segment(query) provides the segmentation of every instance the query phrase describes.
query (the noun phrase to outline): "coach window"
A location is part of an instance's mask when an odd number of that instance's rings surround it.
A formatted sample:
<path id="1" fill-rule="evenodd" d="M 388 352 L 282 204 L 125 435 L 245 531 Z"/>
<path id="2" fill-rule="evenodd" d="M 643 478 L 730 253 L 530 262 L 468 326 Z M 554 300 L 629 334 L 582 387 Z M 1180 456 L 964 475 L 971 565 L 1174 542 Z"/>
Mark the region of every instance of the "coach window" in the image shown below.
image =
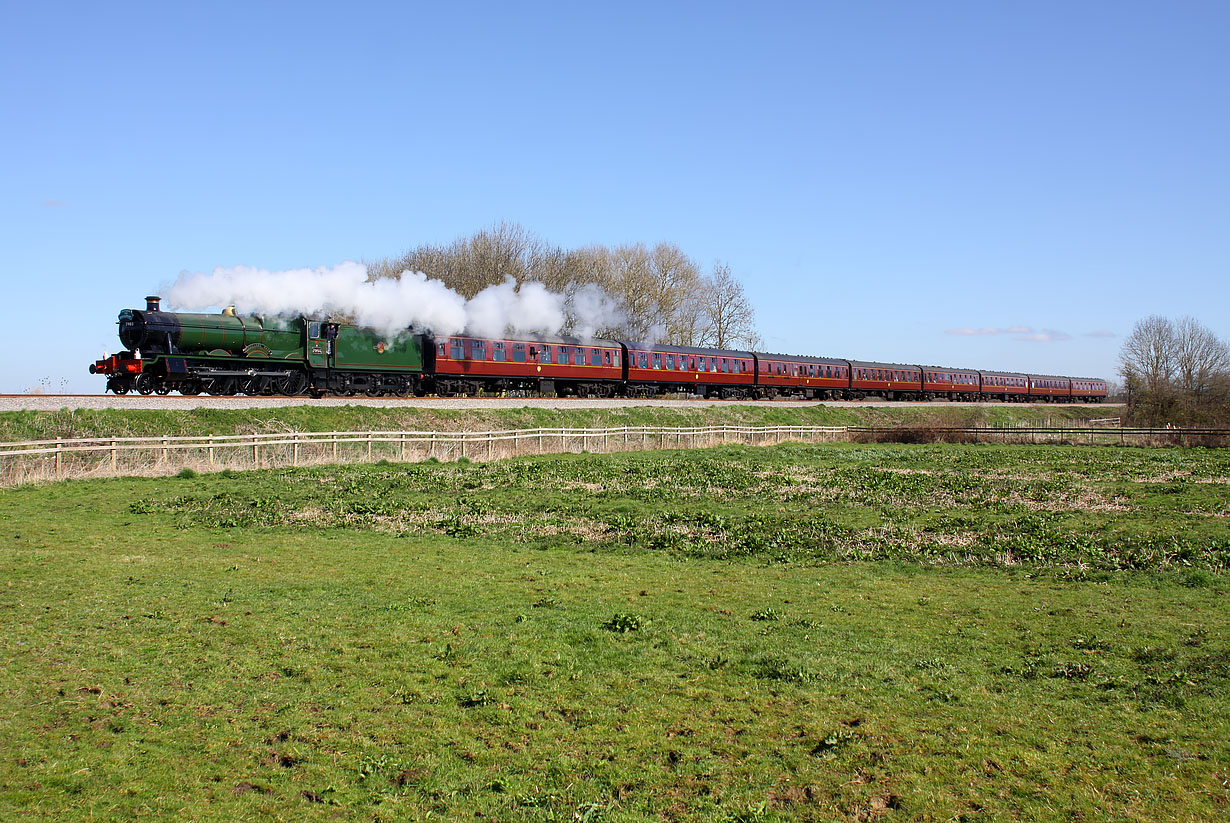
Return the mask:
<path id="1" fill-rule="evenodd" d="M 591 355 L 590 362 L 591 366 L 602 366 L 602 357 L 601 350 L 597 348 L 593 348 L 591 351 Z"/>
<path id="2" fill-rule="evenodd" d="M 575 347 L 573 351 L 573 361 L 574 365 L 585 365 L 585 351 L 583 347 Z"/>
<path id="3" fill-rule="evenodd" d="M 606 367 L 611 365 L 611 350 L 605 350 L 604 353 L 605 357 L 604 358 Z"/>
<path id="4" fill-rule="evenodd" d="M 539 363 L 552 364 L 552 354 L 551 347 L 547 345 L 543 345 L 539 354 Z"/>
<path id="5" fill-rule="evenodd" d="M 438 353 L 437 351 L 439 357 L 446 357 L 446 343 L 440 342 L 438 345 Z"/>
<path id="6" fill-rule="evenodd" d="M 506 360 L 505 342 L 500 341 L 496 341 L 493 344 L 492 360 L 498 362 L 502 362 Z"/>
<path id="7" fill-rule="evenodd" d="M 666 370 L 675 370 L 676 365 L 675 360 L 675 354 L 666 354 Z"/>
<path id="8" fill-rule="evenodd" d="M 464 345 L 461 339 L 454 338 L 450 340 L 450 358 L 456 360 L 464 359 Z"/>
<path id="9" fill-rule="evenodd" d="M 522 363 L 526 362 L 526 351 L 525 344 L 515 343 L 513 346 L 513 362 Z"/>
<path id="10" fill-rule="evenodd" d="M 472 345 L 472 356 L 473 360 L 486 361 L 486 341 L 480 340 L 475 340 Z"/>
<path id="11" fill-rule="evenodd" d="M 662 369 L 662 361 L 660 353 L 655 352 L 653 355 L 653 369 Z"/>

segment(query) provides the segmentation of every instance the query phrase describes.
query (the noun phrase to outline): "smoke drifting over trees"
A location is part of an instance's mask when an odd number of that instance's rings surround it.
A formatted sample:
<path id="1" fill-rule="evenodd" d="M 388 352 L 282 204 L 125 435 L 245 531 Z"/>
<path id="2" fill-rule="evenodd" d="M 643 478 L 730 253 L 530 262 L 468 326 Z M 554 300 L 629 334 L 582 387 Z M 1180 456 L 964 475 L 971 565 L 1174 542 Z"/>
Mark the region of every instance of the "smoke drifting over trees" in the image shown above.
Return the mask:
<path id="1" fill-rule="evenodd" d="M 753 310 L 728 265 L 717 263 L 708 275 L 675 244 L 596 246 L 567 250 L 552 246 L 517 225 L 501 223 L 445 246 L 421 245 L 399 258 L 367 264 L 348 262 L 332 267 L 278 271 L 239 267 L 184 273 L 162 291 L 169 307 L 189 311 L 235 305 L 239 313 L 286 317 L 338 316 L 395 335 L 410 325 L 448 336 L 465 331 L 491 338 L 509 331 L 573 335 L 586 339 L 602 336 L 657 343 L 738 348 L 756 344 Z"/>
<path id="2" fill-rule="evenodd" d="M 747 348 L 758 344 L 753 308 L 728 266 L 717 262 L 708 274 L 675 244 L 663 242 L 650 247 L 642 243 L 613 246 L 591 245 L 569 250 L 554 246 L 519 225 L 502 222 L 446 245 L 421 245 L 396 258 L 369 263 L 368 270 L 373 279 L 398 279 L 406 272 L 421 272 L 469 299 L 510 277 L 517 284 L 542 283 L 548 291 L 563 296 L 565 319 L 561 332 L 616 337 L 666 344 Z M 594 310 L 604 297 L 611 302 L 607 311 Z M 594 322 L 603 316 L 612 322 Z"/>
<path id="3" fill-rule="evenodd" d="M 1137 322 L 1120 351 L 1120 371 L 1128 394 L 1131 416 L 1143 422 L 1203 423 L 1226 421 L 1230 416 L 1230 347 L 1193 317 L 1183 317 L 1176 322 L 1160 315 L 1152 315 Z"/>

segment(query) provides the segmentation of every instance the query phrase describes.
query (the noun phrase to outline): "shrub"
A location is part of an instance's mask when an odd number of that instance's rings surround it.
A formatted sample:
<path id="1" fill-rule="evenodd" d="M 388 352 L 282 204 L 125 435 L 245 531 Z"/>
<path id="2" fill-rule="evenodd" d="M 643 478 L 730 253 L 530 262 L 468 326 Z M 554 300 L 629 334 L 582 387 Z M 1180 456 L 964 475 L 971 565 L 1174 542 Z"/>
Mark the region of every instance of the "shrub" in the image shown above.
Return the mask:
<path id="1" fill-rule="evenodd" d="M 638 615 L 626 613 L 616 613 L 609 620 L 602 624 L 602 628 L 617 633 L 626 633 L 640 630 L 647 621 Z"/>

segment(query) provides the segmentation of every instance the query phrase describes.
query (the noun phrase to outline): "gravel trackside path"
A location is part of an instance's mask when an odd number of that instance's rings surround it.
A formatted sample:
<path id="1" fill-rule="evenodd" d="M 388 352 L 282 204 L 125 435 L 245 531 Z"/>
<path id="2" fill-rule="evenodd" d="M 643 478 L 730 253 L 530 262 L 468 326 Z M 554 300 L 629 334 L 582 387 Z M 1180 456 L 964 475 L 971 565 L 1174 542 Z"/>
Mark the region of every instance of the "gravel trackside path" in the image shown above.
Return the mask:
<path id="1" fill-rule="evenodd" d="M 510 397 L 502 398 L 406 398 L 331 397 L 318 399 L 302 397 L 251 397 L 104 395 L 74 395 L 31 394 L 27 395 L 0 395 L 0 411 L 80 409 L 159 409 L 178 410 L 202 408 L 240 409 L 245 408 L 272 408 L 297 405 L 448 409 L 464 410 L 521 408 L 580 409 L 627 407 L 650 407 L 687 408 L 745 406 L 809 407 L 818 406 L 848 407 L 961 406 L 1001 406 L 1003 403 L 956 403 L 948 401 L 913 403 L 869 400 L 863 401 L 812 401 L 790 400 L 732 401 L 689 399 L 598 399 Z M 1050 408 L 1064 408 L 1047 404 L 1009 404 L 1017 406 L 1037 405 Z M 1090 404 L 1102 408 L 1117 408 L 1118 404 Z"/>

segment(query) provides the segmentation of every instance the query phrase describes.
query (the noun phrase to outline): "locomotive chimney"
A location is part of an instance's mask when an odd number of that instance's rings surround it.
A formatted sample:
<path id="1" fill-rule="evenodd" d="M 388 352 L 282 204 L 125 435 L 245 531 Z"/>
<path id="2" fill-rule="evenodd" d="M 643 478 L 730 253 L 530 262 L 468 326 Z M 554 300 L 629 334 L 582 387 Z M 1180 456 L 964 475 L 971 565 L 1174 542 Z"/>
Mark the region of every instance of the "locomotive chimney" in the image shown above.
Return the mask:
<path id="1" fill-rule="evenodd" d="M 146 310 L 150 312 L 156 312 L 160 311 L 160 296 L 147 296 L 146 299 L 147 305 Z"/>

